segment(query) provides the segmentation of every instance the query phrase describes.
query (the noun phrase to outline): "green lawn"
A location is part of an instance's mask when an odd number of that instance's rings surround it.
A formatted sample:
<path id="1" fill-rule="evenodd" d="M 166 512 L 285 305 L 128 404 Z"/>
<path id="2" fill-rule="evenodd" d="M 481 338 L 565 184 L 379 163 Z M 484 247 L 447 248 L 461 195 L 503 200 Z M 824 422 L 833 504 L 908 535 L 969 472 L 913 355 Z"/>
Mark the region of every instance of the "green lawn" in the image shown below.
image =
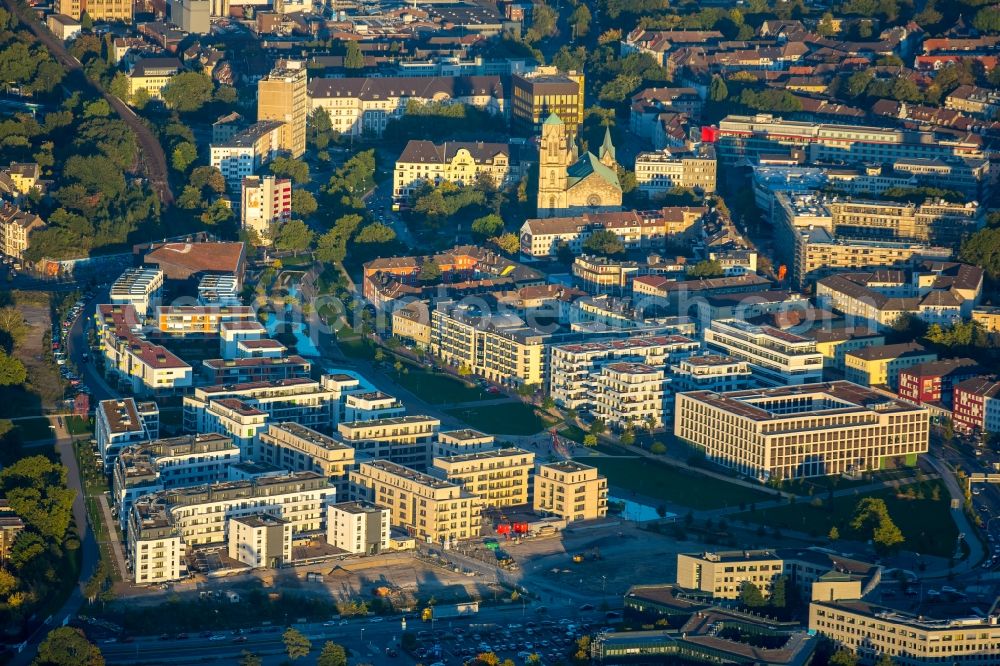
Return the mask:
<path id="1" fill-rule="evenodd" d="M 44 417 L 34 417 L 13 421 L 21 441 L 26 442 L 51 438 L 52 434 L 50 428 L 50 421 Z"/>
<path id="2" fill-rule="evenodd" d="M 540 432 L 552 424 L 542 418 L 532 406 L 519 402 L 448 410 L 448 413 L 462 420 L 471 427 L 490 434 L 507 435 L 532 435 Z"/>
<path id="3" fill-rule="evenodd" d="M 360 336 L 346 336 L 342 338 L 338 336 L 337 343 L 344 355 L 350 358 L 359 358 L 371 360 L 374 359 L 374 346 L 368 343 Z"/>
<path id="4" fill-rule="evenodd" d="M 582 429 L 574 424 L 566 424 L 558 429 L 558 434 L 561 436 L 578 443 L 582 444 L 587 433 Z"/>
<path id="5" fill-rule="evenodd" d="M 68 416 L 66 420 L 67 429 L 71 435 L 81 435 L 90 434 L 93 432 L 93 428 L 90 422 L 89 418 L 77 416 Z"/>
<path id="6" fill-rule="evenodd" d="M 738 505 L 742 502 L 747 504 L 768 499 L 769 495 L 764 492 L 705 476 L 646 458 L 594 456 L 586 458 L 583 462 L 597 467 L 607 478 L 612 487 L 634 492 L 647 497 L 685 506 L 698 510 L 708 510 Z"/>
<path id="7" fill-rule="evenodd" d="M 902 532 L 906 540 L 902 547 L 916 552 L 947 557 L 953 555 L 958 531 L 949 513 L 949 496 L 941 481 L 930 481 L 901 488 L 900 493 L 911 489 L 919 495 L 913 499 L 899 495 L 895 489 L 886 489 L 872 493 L 836 497 L 831 501 L 819 496 L 822 506 L 813 506 L 810 502 L 800 501 L 795 504 L 739 514 L 737 518 L 776 527 L 804 532 L 817 537 L 825 537 L 833 526 L 837 527 L 841 537 L 864 541 L 870 538 L 870 533 L 858 533 L 848 525 L 862 496 L 880 497 L 885 500 L 890 516 Z M 936 486 L 938 499 L 933 499 Z"/>
<path id="8" fill-rule="evenodd" d="M 403 374 L 395 375 L 395 381 L 427 402 L 434 404 L 456 403 L 480 400 L 491 397 L 481 389 L 449 375 L 432 373 L 407 363 L 408 372 Z"/>

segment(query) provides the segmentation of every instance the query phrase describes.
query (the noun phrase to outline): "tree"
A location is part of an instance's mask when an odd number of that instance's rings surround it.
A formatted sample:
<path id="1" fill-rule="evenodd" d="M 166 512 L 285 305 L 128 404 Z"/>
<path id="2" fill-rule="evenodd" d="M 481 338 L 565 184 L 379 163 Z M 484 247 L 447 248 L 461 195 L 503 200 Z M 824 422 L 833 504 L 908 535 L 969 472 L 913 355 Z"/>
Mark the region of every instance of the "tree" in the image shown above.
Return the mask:
<path id="1" fill-rule="evenodd" d="M 623 243 L 614 232 L 607 230 L 599 230 L 594 232 L 584 241 L 583 246 L 584 251 L 597 255 L 608 256 L 624 255 L 625 249 Z"/>
<path id="2" fill-rule="evenodd" d="M 719 102 L 725 101 L 729 95 L 728 87 L 724 79 L 718 75 L 714 75 L 711 81 L 709 93 L 709 96 L 712 101 Z"/>
<path id="3" fill-rule="evenodd" d="M 311 641 L 297 629 L 290 627 L 284 633 L 282 637 L 289 659 L 293 660 L 308 656 L 312 648 Z"/>
<path id="4" fill-rule="evenodd" d="M 589 33 L 592 16 L 590 10 L 584 3 L 580 3 L 572 13 L 569 18 L 569 23 L 574 32 L 575 39 L 582 38 Z"/>
<path id="5" fill-rule="evenodd" d="M 770 605 L 775 608 L 785 608 L 787 604 L 787 590 L 788 580 L 786 576 L 781 576 L 773 583 L 771 595 Z"/>
<path id="6" fill-rule="evenodd" d="M 261 658 L 255 654 L 248 651 L 244 650 L 239 661 L 239 666 L 262 666 L 263 663 Z"/>
<path id="7" fill-rule="evenodd" d="M 619 74 L 613 79 L 601 88 L 598 96 L 599 100 L 608 102 L 619 103 L 623 102 L 631 93 L 637 89 L 642 82 L 642 77 L 635 75 Z"/>
<path id="8" fill-rule="evenodd" d="M 719 261 L 715 260 L 703 260 L 688 269 L 687 274 L 688 278 L 714 278 L 724 276 L 724 271 Z"/>
<path id="9" fill-rule="evenodd" d="M 171 108 L 183 113 L 197 111 L 205 104 L 211 101 L 214 89 L 214 84 L 211 78 L 200 72 L 187 71 L 179 73 L 173 76 L 170 81 L 163 89 L 161 93 L 164 102 Z"/>
<path id="10" fill-rule="evenodd" d="M 344 58 L 344 68 L 350 70 L 357 70 L 365 68 L 364 56 L 358 43 L 354 41 L 349 41 L 346 46 L 346 50 Z"/>
<path id="11" fill-rule="evenodd" d="M 4 569 L 0 569 L 0 598 L 6 598 L 17 588 L 18 580 L 10 573 Z"/>
<path id="12" fill-rule="evenodd" d="M 292 193 L 291 212 L 298 217 L 307 218 L 314 214 L 318 209 L 318 204 L 315 198 L 309 191 L 301 189 L 293 189 Z"/>
<path id="13" fill-rule="evenodd" d="M 442 271 L 439 265 L 431 259 L 427 259 L 422 264 L 418 276 L 419 281 L 423 283 L 431 283 L 439 281 L 442 276 Z"/>
<path id="14" fill-rule="evenodd" d="M 304 161 L 292 158 L 282 157 L 276 157 L 270 164 L 269 168 L 271 173 L 278 177 L 290 178 L 296 184 L 304 184 L 309 182 L 310 178 L 309 166 Z"/>
<path id="15" fill-rule="evenodd" d="M 224 201 L 220 199 L 211 204 L 200 216 L 202 223 L 208 226 L 221 227 L 229 223 L 235 218 L 232 210 Z"/>
<path id="16" fill-rule="evenodd" d="M 471 229 L 472 233 L 477 236 L 481 240 L 498 235 L 504 229 L 504 223 L 501 217 L 496 214 L 491 214 L 478 218 L 472 222 Z"/>
<path id="17" fill-rule="evenodd" d="M 484 652 L 477 655 L 475 662 L 478 666 L 500 666 L 500 658 L 493 652 Z"/>
<path id="18" fill-rule="evenodd" d="M 296 254 L 305 250 L 313 243 L 314 234 L 302 220 L 293 219 L 282 225 L 275 239 L 274 245 L 277 250 L 290 251 Z"/>
<path id="19" fill-rule="evenodd" d="M 0 349 L 0 386 L 12 386 L 24 384 L 27 378 L 27 373 L 25 367 L 19 359 L 8 354 L 4 351 Z"/>
<path id="20" fill-rule="evenodd" d="M 840 536 L 839 530 L 836 526 L 832 526 L 828 533 L 828 540 L 833 541 L 839 540 Z"/>
<path id="21" fill-rule="evenodd" d="M 85 104 L 83 117 L 88 118 L 98 117 L 103 118 L 109 116 L 111 112 L 110 106 L 106 100 L 101 98 Z"/>
<path id="22" fill-rule="evenodd" d="M 978 30 L 982 32 L 1000 32 L 1000 7 L 990 6 L 979 10 L 973 19 L 973 26 Z"/>
<path id="23" fill-rule="evenodd" d="M 827 37 L 831 37 L 835 35 L 837 31 L 835 26 L 833 14 L 827 11 L 822 16 L 817 26 L 817 32 L 820 36 Z"/>
<path id="24" fill-rule="evenodd" d="M 148 90 L 144 87 L 140 87 L 132 94 L 131 105 L 140 110 L 145 108 L 151 100 L 151 97 Z"/>
<path id="25" fill-rule="evenodd" d="M 396 233 L 391 227 L 380 222 L 375 222 L 363 227 L 354 240 L 355 243 L 362 244 L 379 244 L 393 242 L 396 238 Z"/>
<path id="26" fill-rule="evenodd" d="M 348 240 L 363 220 L 360 215 L 350 214 L 338 218 L 331 229 L 321 236 L 317 244 L 316 256 L 321 261 L 334 263 L 343 261 L 346 256 L 346 248 Z"/>
<path id="27" fill-rule="evenodd" d="M 759 588 L 753 583 L 749 581 L 744 581 L 740 589 L 740 600 L 742 604 L 748 607 L 761 607 L 765 605 L 765 600 Z"/>
<path id="28" fill-rule="evenodd" d="M 60 627 L 51 631 L 40 645 L 37 658 L 33 663 L 37 666 L 103 666 L 105 662 L 100 650 L 87 639 L 81 630 L 70 627 Z"/>
<path id="29" fill-rule="evenodd" d="M 207 187 L 211 192 L 220 193 L 225 192 L 226 184 L 225 180 L 221 172 L 217 167 L 209 166 L 202 166 L 194 169 L 189 176 L 189 184 L 199 190 L 205 190 Z"/>
<path id="30" fill-rule="evenodd" d="M 507 254 L 516 254 L 520 248 L 520 241 L 518 235 L 512 232 L 508 232 L 492 238 L 489 240 L 496 245 L 501 251 Z"/>
<path id="31" fill-rule="evenodd" d="M 327 641 L 324 645 L 323 649 L 317 660 L 317 666 L 347 666 L 347 655 L 344 647 L 331 641 Z"/>
<path id="32" fill-rule="evenodd" d="M 127 102 L 129 99 L 129 80 L 127 75 L 122 72 L 117 72 L 113 78 L 109 86 L 109 92 L 120 99 Z"/>
<path id="33" fill-rule="evenodd" d="M 598 442 L 598 437 L 594 434 L 586 434 L 583 439 L 584 446 L 589 447 L 595 447 Z"/>
<path id="34" fill-rule="evenodd" d="M 1000 227 L 982 229 L 966 239 L 962 244 L 959 256 L 960 261 L 973 265 L 982 267 L 987 273 L 991 280 L 1000 281 Z"/>
<path id="35" fill-rule="evenodd" d="M 650 452 L 659 455 L 665 454 L 667 452 L 667 448 L 665 444 L 661 442 L 657 441 L 650 444 Z"/>
<path id="36" fill-rule="evenodd" d="M 589 432 L 594 435 L 600 435 L 606 432 L 607 428 L 606 424 L 604 420 L 600 418 L 596 418 L 591 424 L 589 428 Z"/>
<path id="37" fill-rule="evenodd" d="M 874 666 L 894 666 L 895 663 L 891 656 L 883 652 L 879 657 Z"/>
<path id="38" fill-rule="evenodd" d="M 864 497 L 858 504 L 851 522 L 851 527 L 856 530 L 873 529 L 871 537 L 877 548 L 883 551 L 888 551 L 903 543 L 905 539 L 899 529 L 891 519 L 885 502 L 882 498 Z"/>
<path id="39" fill-rule="evenodd" d="M 853 651 L 846 648 L 840 648 L 830 657 L 829 664 L 831 666 L 858 666 L 858 657 Z"/>
<path id="40" fill-rule="evenodd" d="M 15 307 L 9 306 L 0 308 L 0 330 L 7 334 L 10 339 L 10 343 L 9 348 L 19 345 L 24 341 L 29 332 L 29 328 L 22 313 Z"/>
<path id="41" fill-rule="evenodd" d="M 90 32 L 93 28 L 93 20 L 88 12 L 83 12 L 80 20 L 81 26 L 81 30 L 85 32 Z"/>
<path id="42" fill-rule="evenodd" d="M 171 160 L 173 168 L 181 173 L 185 172 L 188 168 L 197 158 L 197 151 L 195 146 L 189 142 L 185 141 L 178 144 L 173 151 Z"/>

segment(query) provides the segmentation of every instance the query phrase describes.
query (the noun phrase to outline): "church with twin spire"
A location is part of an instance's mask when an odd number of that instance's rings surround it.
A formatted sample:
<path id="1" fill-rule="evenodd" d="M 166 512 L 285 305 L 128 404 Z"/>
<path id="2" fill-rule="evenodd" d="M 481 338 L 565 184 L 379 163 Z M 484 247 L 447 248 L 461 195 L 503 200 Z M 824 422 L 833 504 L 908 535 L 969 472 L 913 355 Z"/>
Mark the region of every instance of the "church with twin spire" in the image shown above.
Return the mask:
<path id="1" fill-rule="evenodd" d="M 622 206 L 622 190 L 617 171 L 616 152 L 608 129 L 597 156 L 589 151 L 580 156 L 574 137 L 560 118 L 553 112 L 543 124 L 539 150 L 539 167 L 537 213 L 538 218 L 571 216 L 599 212 L 620 211 Z"/>

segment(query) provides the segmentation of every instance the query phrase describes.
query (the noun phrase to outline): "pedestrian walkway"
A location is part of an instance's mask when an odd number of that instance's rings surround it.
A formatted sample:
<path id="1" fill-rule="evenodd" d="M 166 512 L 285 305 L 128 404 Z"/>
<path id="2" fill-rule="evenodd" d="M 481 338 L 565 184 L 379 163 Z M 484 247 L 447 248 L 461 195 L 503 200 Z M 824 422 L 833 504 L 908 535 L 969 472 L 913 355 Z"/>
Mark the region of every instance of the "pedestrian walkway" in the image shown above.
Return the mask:
<path id="1" fill-rule="evenodd" d="M 124 581 L 128 576 L 128 571 L 121 541 L 118 530 L 116 529 L 117 523 L 113 516 L 109 503 L 109 493 L 102 493 L 101 495 L 94 497 L 102 513 L 104 523 L 108 533 L 97 533 L 98 543 L 109 543 L 115 560 L 114 565 L 117 570 L 118 578 Z"/>

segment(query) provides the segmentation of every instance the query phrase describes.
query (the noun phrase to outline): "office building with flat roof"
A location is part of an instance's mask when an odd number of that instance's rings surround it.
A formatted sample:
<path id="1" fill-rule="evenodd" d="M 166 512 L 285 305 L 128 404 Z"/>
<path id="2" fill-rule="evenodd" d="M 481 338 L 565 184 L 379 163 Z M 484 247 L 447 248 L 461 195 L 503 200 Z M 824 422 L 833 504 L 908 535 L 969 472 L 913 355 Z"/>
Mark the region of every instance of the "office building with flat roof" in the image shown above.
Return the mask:
<path id="1" fill-rule="evenodd" d="M 859 472 L 884 468 L 894 460 L 910 465 L 916 464 L 917 456 L 928 451 L 929 414 L 926 409 L 898 399 L 890 394 L 842 381 L 722 393 L 700 391 L 676 394 L 674 434 L 704 451 L 708 459 L 761 479 L 785 479 Z"/>
<path id="2" fill-rule="evenodd" d="M 519 448 L 502 448 L 483 452 L 468 453 L 434 458 L 431 473 L 461 485 L 465 490 L 475 495 L 483 507 L 499 507 L 528 505 L 530 493 L 530 479 L 534 466 L 535 454 Z"/>
<path id="3" fill-rule="evenodd" d="M 823 357 L 816 349 L 815 340 L 773 327 L 756 325 L 741 320 L 730 319 L 713 322 L 703 332 L 706 345 L 709 349 L 749 363 L 754 381 L 766 386 L 780 386 L 806 384 L 822 380 L 823 366 Z"/>

